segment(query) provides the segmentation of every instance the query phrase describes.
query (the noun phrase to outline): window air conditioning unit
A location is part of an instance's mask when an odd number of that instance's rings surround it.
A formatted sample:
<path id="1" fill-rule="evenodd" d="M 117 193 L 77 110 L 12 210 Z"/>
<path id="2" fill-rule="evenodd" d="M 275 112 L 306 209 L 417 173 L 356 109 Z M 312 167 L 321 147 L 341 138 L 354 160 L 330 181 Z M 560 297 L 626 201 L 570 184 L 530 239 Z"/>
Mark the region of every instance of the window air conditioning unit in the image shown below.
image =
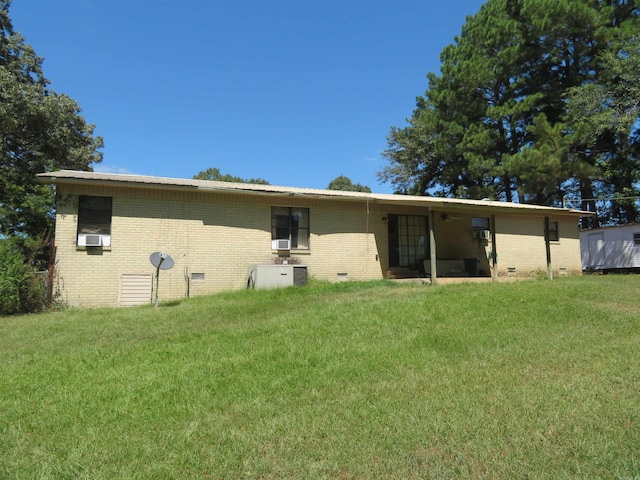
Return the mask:
<path id="1" fill-rule="evenodd" d="M 480 238 L 484 240 L 489 240 L 490 238 L 490 231 L 488 230 L 482 230 L 480 233 Z"/>
<path id="2" fill-rule="evenodd" d="M 110 247 L 110 235 L 92 234 L 79 234 L 77 238 L 77 245 L 83 247 Z"/>
<path id="3" fill-rule="evenodd" d="M 291 249 L 290 244 L 290 240 L 288 239 L 275 239 L 277 240 L 272 240 L 272 249 L 275 250 L 289 250 Z"/>
<path id="4" fill-rule="evenodd" d="M 102 239 L 101 235 L 97 234 L 79 234 L 77 242 L 78 246 L 94 247 L 98 247 L 102 246 Z"/>
<path id="5" fill-rule="evenodd" d="M 86 246 L 89 246 L 98 247 L 102 245 L 102 239 L 101 235 L 86 235 L 85 238 L 85 242 Z"/>

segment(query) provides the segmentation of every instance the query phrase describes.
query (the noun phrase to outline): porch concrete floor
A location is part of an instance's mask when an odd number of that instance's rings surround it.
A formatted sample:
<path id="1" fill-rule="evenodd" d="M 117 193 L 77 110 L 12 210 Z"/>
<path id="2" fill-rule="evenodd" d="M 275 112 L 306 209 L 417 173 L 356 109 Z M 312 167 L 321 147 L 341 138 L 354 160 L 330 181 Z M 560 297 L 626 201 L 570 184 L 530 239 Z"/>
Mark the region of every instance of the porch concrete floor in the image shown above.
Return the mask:
<path id="1" fill-rule="evenodd" d="M 437 277 L 437 285 L 457 284 L 462 283 L 490 283 L 493 281 L 492 277 Z M 414 278 L 392 279 L 392 281 L 402 283 L 415 283 L 425 285 L 431 285 L 431 281 L 429 277 Z M 499 277 L 497 282 L 511 282 L 528 279 L 526 277 Z"/>

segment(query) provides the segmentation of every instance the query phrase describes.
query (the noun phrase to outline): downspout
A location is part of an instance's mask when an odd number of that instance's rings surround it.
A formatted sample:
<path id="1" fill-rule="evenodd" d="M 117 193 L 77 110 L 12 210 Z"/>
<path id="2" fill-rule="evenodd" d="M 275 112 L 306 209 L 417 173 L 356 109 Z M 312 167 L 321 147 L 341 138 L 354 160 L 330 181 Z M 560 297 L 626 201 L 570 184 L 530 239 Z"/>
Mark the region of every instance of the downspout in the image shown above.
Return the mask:
<path id="1" fill-rule="evenodd" d="M 493 282 L 498 282 L 498 266 L 497 264 L 498 260 L 496 240 L 496 218 L 494 213 L 491 217 L 491 240 L 492 244 L 491 253 L 491 257 L 493 268 L 492 274 L 492 278 Z"/>
<path id="2" fill-rule="evenodd" d="M 544 223 L 544 235 L 546 252 L 547 268 L 548 279 L 553 281 L 553 272 L 551 259 L 550 240 L 550 233 L 549 235 L 550 224 L 549 217 L 546 215 Z"/>
<path id="3" fill-rule="evenodd" d="M 435 212 L 429 207 L 429 226 L 428 224 L 429 232 L 430 258 L 431 285 L 437 285 L 437 268 L 436 247 L 435 232 L 434 228 L 435 220 Z"/>

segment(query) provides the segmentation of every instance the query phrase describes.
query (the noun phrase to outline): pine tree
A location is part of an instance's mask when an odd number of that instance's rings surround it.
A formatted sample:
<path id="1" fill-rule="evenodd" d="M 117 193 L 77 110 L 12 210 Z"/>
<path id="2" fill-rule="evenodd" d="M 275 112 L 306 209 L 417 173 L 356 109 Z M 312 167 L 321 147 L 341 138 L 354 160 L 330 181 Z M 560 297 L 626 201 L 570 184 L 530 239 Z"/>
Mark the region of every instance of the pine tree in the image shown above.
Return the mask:
<path id="1" fill-rule="evenodd" d="M 428 88 L 404 128 L 392 128 L 384 155 L 391 163 L 377 175 L 410 193 L 493 199 L 559 206 L 567 194 L 589 199 L 607 191 L 633 192 L 639 169 L 633 160 L 634 138 L 607 128 L 596 138 L 569 113 L 567 94 L 576 87 L 601 84 L 613 86 L 619 81 L 609 73 L 603 54 L 630 32 L 638 32 L 640 10 L 634 2 L 622 0 L 488 0 L 476 15 L 467 18 L 460 35 L 442 52 L 440 75 L 428 73 Z M 628 209 L 625 214 L 629 218 L 636 213 Z"/>

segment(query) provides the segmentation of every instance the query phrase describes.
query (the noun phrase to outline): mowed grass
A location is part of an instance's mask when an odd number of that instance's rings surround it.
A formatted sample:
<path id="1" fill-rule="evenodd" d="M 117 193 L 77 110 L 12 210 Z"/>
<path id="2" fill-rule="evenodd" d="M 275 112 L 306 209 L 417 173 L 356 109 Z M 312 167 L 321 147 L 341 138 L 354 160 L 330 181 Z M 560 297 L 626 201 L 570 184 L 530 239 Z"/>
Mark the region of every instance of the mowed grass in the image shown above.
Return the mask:
<path id="1" fill-rule="evenodd" d="M 172 479 L 241 478 L 369 479 L 386 478 L 488 478 L 611 478 L 625 480 L 640 479 L 640 276 L 588 276 L 494 284 L 466 284 L 431 287 L 383 282 L 326 284 L 274 291 L 241 291 L 140 308 L 78 310 L 0 319 L 0 478 Z"/>

